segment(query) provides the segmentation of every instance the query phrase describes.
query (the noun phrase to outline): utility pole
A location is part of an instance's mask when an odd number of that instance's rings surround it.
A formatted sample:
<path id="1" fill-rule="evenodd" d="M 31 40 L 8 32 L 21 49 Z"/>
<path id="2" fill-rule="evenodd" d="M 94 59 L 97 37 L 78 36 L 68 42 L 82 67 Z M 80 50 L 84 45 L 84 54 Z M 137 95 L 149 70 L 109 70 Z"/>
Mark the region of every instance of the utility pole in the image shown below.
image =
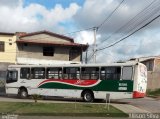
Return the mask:
<path id="1" fill-rule="evenodd" d="M 98 29 L 98 27 L 95 27 L 93 28 L 94 32 L 94 47 L 93 51 L 94 55 L 94 60 L 93 58 L 95 64 L 96 62 L 96 49 L 97 51 L 96 46 L 96 33 Z"/>
<path id="2" fill-rule="evenodd" d="M 86 51 L 85 63 L 86 64 L 87 64 L 88 56 L 88 48 Z"/>

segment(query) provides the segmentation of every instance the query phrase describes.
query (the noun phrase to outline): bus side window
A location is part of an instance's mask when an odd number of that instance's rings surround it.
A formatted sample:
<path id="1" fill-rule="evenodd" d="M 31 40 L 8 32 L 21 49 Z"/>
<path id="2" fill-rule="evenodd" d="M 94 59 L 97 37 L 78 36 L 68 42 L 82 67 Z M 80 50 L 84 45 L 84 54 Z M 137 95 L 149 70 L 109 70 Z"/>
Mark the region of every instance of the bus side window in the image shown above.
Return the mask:
<path id="1" fill-rule="evenodd" d="M 64 68 L 63 69 L 63 78 L 66 79 L 80 79 L 80 68 L 78 67 L 66 67 Z"/>
<path id="2" fill-rule="evenodd" d="M 31 78 L 34 79 L 45 79 L 45 68 L 42 68 L 38 67 L 36 68 L 31 68 Z"/>
<path id="3" fill-rule="evenodd" d="M 62 77 L 62 68 L 53 67 L 51 68 L 47 68 L 47 78 L 50 79 L 61 79 Z"/>
<path id="4" fill-rule="evenodd" d="M 130 66 L 125 66 L 124 68 L 123 66 L 122 79 L 123 80 L 132 80 L 132 78 L 133 68 Z"/>
<path id="5" fill-rule="evenodd" d="M 121 67 L 102 67 L 101 70 L 101 74 L 100 72 L 101 78 L 101 80 L 120 80 L 121 71 Z"/>
<path id="6" fill-rule="evenodd" d="M 87 79 L 98 80 L 99 78 L 99 67 L 82 67 L 81 74 L 81 79 L 86 80 Z"/>
<path id="7" fill-rule="evenodd" d="M 106 68 L 102 67 L 100 73 L 100 79 L 102 80 L 106 80 L 106 76 L 105 69 Z"/>
<path id="8" fill-rule="evenodd" d="M 20 78 L 23 79 L 29 79 L 30 77 L 30 68 L 21 68 L 20 73 Z"/>

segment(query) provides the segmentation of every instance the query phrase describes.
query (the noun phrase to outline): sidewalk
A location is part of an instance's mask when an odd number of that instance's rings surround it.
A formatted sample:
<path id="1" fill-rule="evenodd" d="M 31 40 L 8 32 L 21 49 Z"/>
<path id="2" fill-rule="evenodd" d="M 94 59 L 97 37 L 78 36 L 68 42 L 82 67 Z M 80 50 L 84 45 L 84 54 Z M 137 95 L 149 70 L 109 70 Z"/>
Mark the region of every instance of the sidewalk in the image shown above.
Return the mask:
<path id="1" fill-rule="evenodd" d="M 120 110 L 123 111 L 123 112 L 128 114 L 133 113 L 151 113 L 147 111 L 134 106 L 127 104 L 117 104 L 111 103 L 111 105 Z"/>

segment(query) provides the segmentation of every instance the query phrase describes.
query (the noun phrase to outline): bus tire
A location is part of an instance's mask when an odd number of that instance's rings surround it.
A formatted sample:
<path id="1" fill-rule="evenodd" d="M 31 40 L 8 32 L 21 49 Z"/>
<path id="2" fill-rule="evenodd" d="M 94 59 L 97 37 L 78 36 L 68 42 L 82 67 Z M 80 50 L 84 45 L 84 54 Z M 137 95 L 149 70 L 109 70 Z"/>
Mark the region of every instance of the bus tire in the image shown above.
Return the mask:
<path id="1" fill-rule="evenodd" d="M 23 88 L 19 90 L 18 96 L 23 99 L 27 98 L 28 97 L 28 93 L 26 89 Z"/>
<path id="2" fill-rule="evenodd" d="M 94 100 L 94 96 L 92 92 L 92 91 L 87 90 L 83 92 L 83 100 L 86 102 L 93 102 Z"/>

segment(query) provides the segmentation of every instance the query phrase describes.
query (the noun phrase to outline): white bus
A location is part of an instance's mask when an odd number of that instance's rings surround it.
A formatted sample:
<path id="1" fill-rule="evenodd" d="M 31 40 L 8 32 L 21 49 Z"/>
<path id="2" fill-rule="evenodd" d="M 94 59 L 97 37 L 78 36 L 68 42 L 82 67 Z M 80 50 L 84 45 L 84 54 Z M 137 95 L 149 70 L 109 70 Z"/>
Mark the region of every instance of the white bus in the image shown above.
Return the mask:
<path id="1" fill-rule="evenodd" d="M 109 94 L 111 99 L 135 98 L 144 97 L 146 92 L 147 80 L 147 71 L 146 66 L 140 63 L 115 63 L 111 64 L 81 64 L 59 65 L 53 65 L 55 66 L 49 65 L 9 65 L 8 70 L 6 84 L 6 94 L 17 94 L 20 98 L 25 98 L 30 95 L 36 94 L 44 96 L 55 96 L 70 97 L 81 98 L 82 97 L 84 101 L 90 102 L 96 99 L 105 99 L 107 94 Z"/>

